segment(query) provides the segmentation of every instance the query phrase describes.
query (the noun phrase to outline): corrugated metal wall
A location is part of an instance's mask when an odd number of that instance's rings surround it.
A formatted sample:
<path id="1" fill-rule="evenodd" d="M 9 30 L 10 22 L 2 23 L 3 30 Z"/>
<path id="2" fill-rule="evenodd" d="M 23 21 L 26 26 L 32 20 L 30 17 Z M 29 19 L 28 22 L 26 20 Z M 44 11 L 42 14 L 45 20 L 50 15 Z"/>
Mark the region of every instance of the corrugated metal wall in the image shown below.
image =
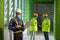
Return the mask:
<path id="1" fill-rule="evenodd" d="M 53 24 L 54 12 L 54 4 L 52 3 L 35 3 L 34 6 L 34 12 L 38 12 L 39 15 L 38 20 L 38 25 L 41 25 L 43 20 L 43 16 L 41 16 L 45 13 L 49 14 L 48 15 L 49 20 L 50 18 L 51 24 L 51 29 L 53 32 Z"/>

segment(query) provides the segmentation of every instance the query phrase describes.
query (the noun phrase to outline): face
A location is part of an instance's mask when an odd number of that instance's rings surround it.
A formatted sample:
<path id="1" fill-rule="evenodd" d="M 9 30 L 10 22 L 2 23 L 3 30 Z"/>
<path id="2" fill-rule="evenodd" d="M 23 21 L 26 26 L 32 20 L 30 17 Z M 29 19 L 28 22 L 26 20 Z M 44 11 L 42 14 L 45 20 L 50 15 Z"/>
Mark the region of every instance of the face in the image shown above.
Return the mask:
<path id="1" fill-rule="evenodd" d="M 45 18 L 47 18 L 47 16 L 42 17 Z"/>
<path id="2" fill-rule="evenodd" d="M 21 15 L 21 14 L 22 13 L 16 12 L 16 16 Z"/>
<path id="3" fill-rule="evenodd" d="M 18 13 L 17 11 L 16 15 L 20 20 L 21 17 L 21 13 Z"/>

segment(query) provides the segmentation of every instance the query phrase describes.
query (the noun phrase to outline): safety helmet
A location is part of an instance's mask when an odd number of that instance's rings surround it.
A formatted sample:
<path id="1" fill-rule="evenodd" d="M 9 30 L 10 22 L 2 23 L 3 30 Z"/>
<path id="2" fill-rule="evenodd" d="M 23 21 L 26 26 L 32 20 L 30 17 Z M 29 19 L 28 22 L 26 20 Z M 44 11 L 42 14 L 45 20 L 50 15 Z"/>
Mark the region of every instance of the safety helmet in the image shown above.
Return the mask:
<path id="1" fill-rule="evenodd" d="M 38 13 L 34 13 L 34 16 L 38 17 Z"/>
<path id="2" fill-rule="evenodd" d="M 17 9 L 16 12 L 21 13 L 23 12 L 19 9 Z"/>
<path id="3" fill-rule="evenodd" d="M 44 12 L 43 17 L 47 17 L 48 15 L 49 14 L 45 13 Z"/>

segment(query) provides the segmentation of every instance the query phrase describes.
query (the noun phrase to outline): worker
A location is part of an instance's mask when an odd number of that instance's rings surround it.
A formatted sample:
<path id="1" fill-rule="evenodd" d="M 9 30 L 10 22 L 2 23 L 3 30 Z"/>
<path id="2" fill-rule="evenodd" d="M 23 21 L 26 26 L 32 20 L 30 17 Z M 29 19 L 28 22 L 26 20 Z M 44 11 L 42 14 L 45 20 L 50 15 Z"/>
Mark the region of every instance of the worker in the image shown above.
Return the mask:
<path id="1" fill-rule="evenodd" d="M 34 13 L 34 17 L 30 20 L 30 26 L 31 38 L 30 40 L 35 40 L 35 32 L 37 32 L 38 31 L 37 22 L 38 13 Z"/>
<path id="2" fill-rule="evenodd" d="M 49 40 L 49 35 L 48 34 L 50 31 L 50 19 L 48 18 L 48 14 L 46 13 L 44 13 L 43 16 L 42 28 L 42 32 L 44 33 L 45 40 Z"/>
<path id="3" fill-rule="evenodd" d="M 21 19 L 21 15 L 22 13 L 20 9 L 17 9 L 16 12 L 16 17 L 12 18 L 10 21 L 8 29 L 13 31 L 14 35 L 14 40 L 23 40 L 23 32 L 25 28 L 24 25 L 23 21 Z"/>

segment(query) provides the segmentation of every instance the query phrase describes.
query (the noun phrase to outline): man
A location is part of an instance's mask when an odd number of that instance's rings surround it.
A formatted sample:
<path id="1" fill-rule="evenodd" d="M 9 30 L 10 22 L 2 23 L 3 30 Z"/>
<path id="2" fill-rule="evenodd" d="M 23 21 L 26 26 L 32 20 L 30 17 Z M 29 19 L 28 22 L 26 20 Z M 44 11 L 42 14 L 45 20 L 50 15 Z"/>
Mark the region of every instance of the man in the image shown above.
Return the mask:
<path id="1" fill-rule="evenodd" d="M 12 30 L 14 33 L 14 40 L 23 40 L 23 33 L 22 33 L 24 30 L 24 25 L 22 20 L 21 19 L 21 15 L 22 13 L 20 9 L 17 9 L 16 12 L 16 17 L 11 19 L 9 25 L 9 30 Z"/>
<path id="2" fill-rule="evenodd" d="M 44 33 L 45 40 L 49 40 L 49 38 L 48 34 L 50 31 L 50 19 L 48 18 L 48 14 L 46 13 L 44 13 L 43 16 L 42 28 L 42 32 Z"/>
<path id="3" fill-rule="evenodd" d="M 30 22 L 30 26 L 31 38 L 30 40 L 35 40 L 35 32 L 38 31 L 37 22 L 38 13 L 34 13 L 34 17 L 32 18 Z"/>

